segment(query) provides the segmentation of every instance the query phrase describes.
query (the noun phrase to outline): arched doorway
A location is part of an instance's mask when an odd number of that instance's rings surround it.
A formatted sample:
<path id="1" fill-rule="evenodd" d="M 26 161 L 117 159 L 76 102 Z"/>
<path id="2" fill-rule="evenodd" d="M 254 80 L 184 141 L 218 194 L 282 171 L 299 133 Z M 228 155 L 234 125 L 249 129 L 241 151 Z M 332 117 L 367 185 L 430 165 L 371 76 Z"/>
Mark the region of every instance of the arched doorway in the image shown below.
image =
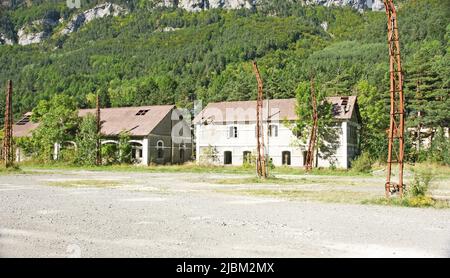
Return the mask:
<path id="1" fill-rule="evenodd" d="M 164 141 L 160 140 L 157 143 L 157 148 L 156 146 L 157 152 L 157 159 L 161 159 L 160 160 L 164 159 Z"/>
<path id="2" fill-rule="evenodd" d="M 118 141 L 112 140 L 105 140 L 101 142 L 102 163 L 108 165 L 118 162 L 119 158 L 119 152 Z"/>
<path id="3" fill-rule="evenodd" d="M 131 158 L 134 163 L 140 163 L 142 162 L 143 154 L 143 146 L 141 142 L 137 141 L 129 141 L 129 142 L 131 146 Z"/>

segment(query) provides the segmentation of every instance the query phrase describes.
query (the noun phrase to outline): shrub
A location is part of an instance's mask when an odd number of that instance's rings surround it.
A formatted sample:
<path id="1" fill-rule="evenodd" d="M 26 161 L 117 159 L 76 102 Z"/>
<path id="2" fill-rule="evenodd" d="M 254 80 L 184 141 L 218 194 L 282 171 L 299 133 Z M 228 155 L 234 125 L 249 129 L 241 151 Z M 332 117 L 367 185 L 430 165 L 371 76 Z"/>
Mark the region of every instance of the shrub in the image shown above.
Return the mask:
<path id="1" fill-rule="evenodd" d="M 372 161 L 370 157 L 369 153 L 365 152 L 363 153 L 351 162 L 351 166 L 353 171 L 355 172 L 364 173 L 369 173 L 372 169 Z"/>
<path id="2" fill-rule="evenodd" d="M 118 162 L 118 148 L 116 144 L 105 144 L 101 146 L 102 163 L 106 165 L 110 165 L 114 164 Z"/>
<path id="3" fill-rule="evenodd" d="M 201 153 L 200 160 L 201 164 L 206 164 L 206 165 L 210 164 L 214 164 L 218 162 L 219 162 L 218 151 L 216 147 L 214 146 L 209 145 L 208 147 L 202 150 L 202 155 Z"/>
<path id="4" fill-rule="evenodd" d="M 119 162 L 124 164 L 128 164 L 132 163 L 132 147 L 130 143 L 129 144 L 130 139 L 130 135 L 128 131 L 121 131 L 119 135 L 119 147 L 118 145 L 119 151 Z"/>
<path id="5" fill-rule="evenodd" d="M 95 165 L 96 161 L 96 154 L 98 136 L 97 131 L 97 123 L 96 118 L 93 114 L 89 114 L 82 119 L 78 132 L 75 139 L 78 147 L 76 154 L 75 162 L 79 165 L 83 165 L 90 166 Z"/>
<path id="6" fill-rule="evenodd" d="M 252 168 L 256 167 L 256 155 L 253 153 L 247 153 L 244 157 L 243 164 L 243 168 Z"/>
<path id="7" fill-rule="evenodd" d="M 414 179 L 411 185 L 410 185 L 408 193 L 410 197 L 425 197 L 429 189 L 431 180 L 432 180 L 432 175 L 431 171 L 427 171 L 425 172 L 419 173 L 415 173 Z"/>
<path id="8" fill-rule="evenodd" d="M 76 149 L 72 147 L 67 147 L 69 148 L 61 148 L 58 156 L 58 160 L 62 162 L 67 164 L 71 164 L 75 162 L 76 158 Z"/>

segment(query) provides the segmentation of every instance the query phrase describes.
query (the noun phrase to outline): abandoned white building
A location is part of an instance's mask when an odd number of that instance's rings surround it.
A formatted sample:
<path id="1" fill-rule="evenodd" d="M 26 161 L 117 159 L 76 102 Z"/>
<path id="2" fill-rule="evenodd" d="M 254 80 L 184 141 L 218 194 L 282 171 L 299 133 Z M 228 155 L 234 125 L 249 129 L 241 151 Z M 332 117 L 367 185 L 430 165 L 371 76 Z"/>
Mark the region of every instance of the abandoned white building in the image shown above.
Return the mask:
<path id="1" fill-rule="evenodd" d="M 119 134 L 124 131 L 128 132 L 130 136 L 130 143 L 132 147 L 132 157 L 135 162 L 140 164 L 147 165 L 151 163 L 158 164 L 171 164 L 182 163 L 191 160 L 192 156 L 192 146 L 190 126 L 183 117 L 182 112 L 173 105 L 162 105 L 160 106 L 126 107 L 120 108 L 102 108 L 100 113 L 101 125 L 101 144 L 119 144 Z M 40 125 L 31 121 L 31 113 L 26 113 L 22 119 L 13 125 L 13 137 L 31 136 L 33 130 Z M 54 158 L 57 159 L 61 148 L 68 146 L 76 148 L 75 142 L 63 142 L 61 143 L 55 143 L 55 149 Z M 78 115 L 82 117 L 90 113 L 95 115 L 95 109 L 80 109 Z M 23 154 L 20 149 L 16 149 L 16 160 L 20 161 L 24 159 Z"/>
<path id="2" fill-rule="evenodd" d="M 194 118 L 196 142 L 196 157 L 198 162 L 207 160 L 213 163 L 225 165 L 242 165 L 249 154 L 256 154 L 256 101 L 236 101 L 231 102 L 210 103 Z M 303 166 L 306 156 L 307 146 L 298 143 L 298 139 L 289 127 L 289 123 L 297 120 L 296 107 L 296 99 L 276 99 L 263 102 L 263 126 L 266 152 L 275 166 Z M 338 137 L 338 142 L 334 154 L 326 159 L 321 158 L 320 153 L 315 155 L 315 166 L 320 167 L 328 167 L 333 165 L 339 168 L 349 168 L 352 160 L 358 155 L 360 118 L 356 95 L 347 97 L 330 97 L 326 100 L 333 105 L 333 111 Z"/>

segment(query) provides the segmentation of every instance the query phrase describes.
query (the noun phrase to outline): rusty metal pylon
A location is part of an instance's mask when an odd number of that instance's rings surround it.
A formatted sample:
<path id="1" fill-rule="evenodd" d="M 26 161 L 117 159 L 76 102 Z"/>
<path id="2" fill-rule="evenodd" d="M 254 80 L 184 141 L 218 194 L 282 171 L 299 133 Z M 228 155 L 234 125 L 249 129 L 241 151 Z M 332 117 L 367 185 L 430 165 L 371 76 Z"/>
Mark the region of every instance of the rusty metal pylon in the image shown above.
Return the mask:
<path id="1" fill-rule="evenodd" d="M 391 194 L 398 192 L 401 198 L 403 195 L 405 187 L 403 181 L 404 155 L 404 145 L 405 103 L 403 89 L 403 77 L 401 61 L 398 24 L 396 9 L 392 0 L 384 0 L 388 22 L 388 39 L 390 62 L 390 126 L 388 134 L 389 144 L 388 142 L 387 178 L 385 186 L 385 190 L 386 198 L 389 198 Z M 392 182 L 392 165 L 398 164 L 398 183 Z"/>
<path id="2" fill-rule="evenodd" d="M 97 93 L 96 100 L 96 115 L 97 133 L 96 152 L 96 165 L 98 165 L 98 166 L 102 164 L 101 151 L 101 143 L 100 139 L 101 133 L 101 120 L 100 103 L 99 96 Z"/>
<path id="3" fill-rule="evenodd" d="M 12 133 L 12 125 L 13 121 L 12 108 L 12 82 L 10 79 L 8 82 L 6 93 L 5 111 L 4 128 L 3 152 L 3 157 L 6 167 L 10 167 L 13 166 L 13 162 Z"/>
<path id="4" fill-rule="evenodd" d="M 256 163 L 257 173 L 258 177 L 264 178 L 268 177 L 267 165 L 266 161 L 264 141 L 263 126 L 263 83 L 256 61 L 253 61 L 253 70 L 255 74 L 257 80 L 258 86 L 257 107 L 256 114 L 256 126 L 257 148 L 257 159 Z"/>
<path id="5" fill-rule="evenodd" d="M 318 119 L 317 102 L 315 94 L 314 81 L 313 77 L 311 80 L 311 87 L 310 89 L 313 112 L 312 115 L 313 120 L 313 124 L 311 128 L 311 132 L 310 137 L 308 149 L 306 157 L 306 162 L 305 167 L 306 171 L 311 171 L 313 167 L 314 161 L 314 155 L 315 145 L 317 140 L 318 124 Z"/>

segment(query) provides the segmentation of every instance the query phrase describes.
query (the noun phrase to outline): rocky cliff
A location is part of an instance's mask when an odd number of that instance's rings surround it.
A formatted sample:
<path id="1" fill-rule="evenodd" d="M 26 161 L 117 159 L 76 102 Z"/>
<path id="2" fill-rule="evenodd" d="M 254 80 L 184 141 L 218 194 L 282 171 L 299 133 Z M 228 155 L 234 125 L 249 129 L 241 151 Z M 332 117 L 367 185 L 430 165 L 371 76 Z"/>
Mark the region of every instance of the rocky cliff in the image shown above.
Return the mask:
<path id="1" fill-rule="evenodd" d="M 95 19 L 101 18 L 112 15 L 112 16 L 116 16 L 127 13 L 127 10 L 118 5 L 109 3 L 104 3 L 86 11 L 79 14 L 74 15 L 69 21 L 66 26 L 61 32 L 62 35 L 64 35 L 77 31 L 80 27 L 89 22 Z"/>
<path id="2" fill-rule="evenodd" d="M 355 9 L 360 10 L 366 10 L 370 9 L 376 11 L 382 10 L 384 9 L 384 5 L 382 0 L 306 0 L 305 3 L 308 4 L 321 5 L 330 7 L 333 6 L 349 6 Z"/>
<path id="3" fill-rule="evenodd" d="M 153 0 L 153 3 L 158 6 L 173 7 L 178 7 L 192 12 L 197 11 L 214 8 L 234 9 L 247 8 L 251 8 L 258 5 L 263 5 L 265 1 L 270 1 L 268 0 Z M 300 4 L 310 5 L 337 6 L 349 6 L 358 10 L 367 10 L 369 9 L 377 11 L 384 8 L 382 0 L 305 0 L 301 1 L 297 0 L 285 0 L 296 2 Z"/>
<path id="4" fill-rule="evenodd" d="M 14 42 L 10 39 L 6 37 L 6 35 L 0 33 L 0 45 L 6 44 L 7 45 L 12 45 L 13 43 Z"/>
<path id="5" fill-rule="evenodd" d="M 24 26 L 19 29 L 17 34 L 18 40 L 18 44 L 23 45 L 27 45 L 40 42 L 50 36 L 54 26 L 58 25 L 58 21 L 50 19 L 44 19 L 40 20 L 36 20 Z"/>
<path id="6" fill-rule="evenodd" d="M 90 21 L 108 16 L 117 16 L 128 13 L 128 10 L 119 5 L 106 2 L 96 6 L 88 10 L 76 14 L 66 21 L 62 19 L 45 19 L 34 21 L 20 28 L 17 33 L 17 42 L 21 45 L 27 45 L 40 42 L 51 35 L 55 26 L 60 25 L 64 26 L 58 34 L 65 35 L 75 32 Z M 230 9 L 253 8 L 272 0 L 150 0 L 153 6 L 166 7 L 178 7 L 193 12 L 216 8 Z M 300 5 L 321 5 L 330 7 L 333 6 L 348 6 L 361 11 L 370 9 L 375 11 L 384 9 L 383 0 L 285 0 L 294 2 Z M 13 44 L 13 40 L 7 38 L 4 34 L 0 34 L 0 44 Z"/>

